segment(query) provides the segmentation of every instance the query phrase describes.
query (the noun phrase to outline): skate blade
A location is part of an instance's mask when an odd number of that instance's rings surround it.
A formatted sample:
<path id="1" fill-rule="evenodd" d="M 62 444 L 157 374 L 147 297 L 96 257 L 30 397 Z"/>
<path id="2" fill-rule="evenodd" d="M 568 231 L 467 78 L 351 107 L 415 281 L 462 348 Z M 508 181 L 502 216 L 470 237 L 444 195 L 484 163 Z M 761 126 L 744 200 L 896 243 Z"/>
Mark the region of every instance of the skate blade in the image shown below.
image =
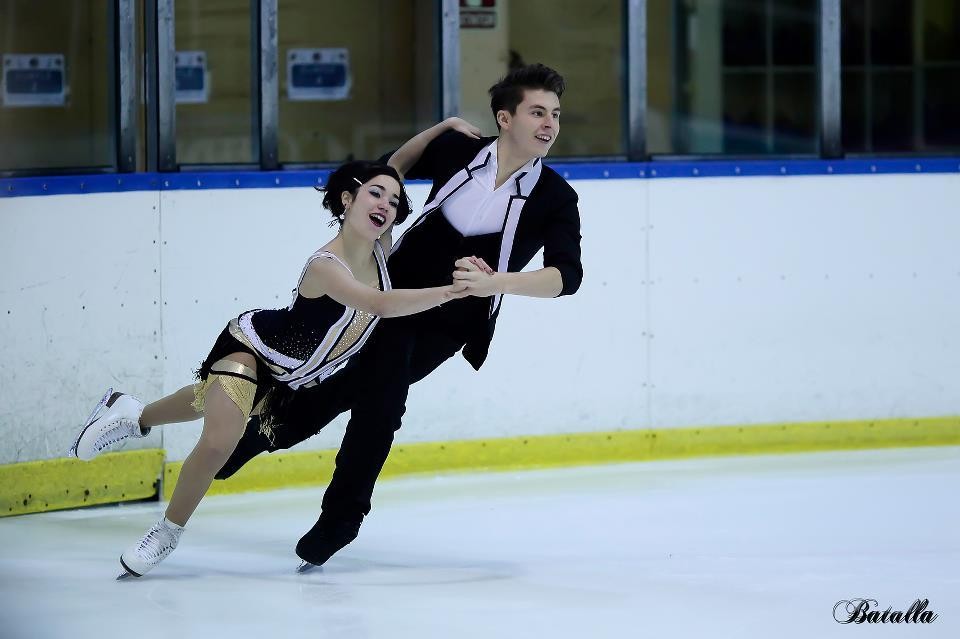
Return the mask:
<path id="1" fill-rule="evenodd" d="M 125 580 L 129 578 L 139 578 L 143 576 L 142 574 L 138 574 L 129 569 L 123 559 L 122 554 L 119 560 L 122 568 L 123 568 L 124 572 L 117 576 L 116 580 L 118 581 Z"/>
<path id="2" fill-rule="evenodd" d="M 302 574 L 322 567 L 314 564 L 303 560 L 296 570 L 297 574 Z"/>
<path id="3" fill-rule="evenodd" d="M 114 389 L 111 387 L 107 389 L 105 394 L 99 403 L 96 407 L 92 412 L 84 424 L 84 427 L 88 426 L 92 423 L 109 400 L 113 393 Z"/>
<path id="4" fill-rule="evenodd" d="M 97 417 L 109 400 L 113 393 L 113 388 L 109 387 L 104 396 L 92 412 L 81 428 L 80 432 L 77 436 L 74 443 L 67 451 L 68 456 L 76 457 L 76 450 L 79 443 L 80 439 L 86 430 Z"/>

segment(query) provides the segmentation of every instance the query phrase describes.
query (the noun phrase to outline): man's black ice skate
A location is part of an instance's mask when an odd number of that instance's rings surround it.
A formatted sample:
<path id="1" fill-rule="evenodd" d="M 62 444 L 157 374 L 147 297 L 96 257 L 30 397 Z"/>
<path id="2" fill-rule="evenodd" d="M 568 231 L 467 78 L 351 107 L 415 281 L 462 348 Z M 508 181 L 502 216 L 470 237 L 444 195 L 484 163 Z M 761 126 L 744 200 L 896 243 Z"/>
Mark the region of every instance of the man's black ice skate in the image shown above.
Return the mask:
<path id="1" fill-rule="evenodd" d="M 296 547 L 296 553 L 303 561 L 296 571 L 302 573 L 322 565 L 337 552 L 354 540 L 358 536 L 359 530 L 363 517 L 348 519 L 335 519 L 322 515 L 316 523 L 299 541 Z"/>

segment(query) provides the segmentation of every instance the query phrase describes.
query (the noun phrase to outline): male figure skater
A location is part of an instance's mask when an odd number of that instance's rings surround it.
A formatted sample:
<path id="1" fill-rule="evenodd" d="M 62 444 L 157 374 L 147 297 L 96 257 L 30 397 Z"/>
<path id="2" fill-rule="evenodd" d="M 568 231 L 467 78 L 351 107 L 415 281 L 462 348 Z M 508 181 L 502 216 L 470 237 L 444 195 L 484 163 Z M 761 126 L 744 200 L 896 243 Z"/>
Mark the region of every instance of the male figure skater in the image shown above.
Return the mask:
<path id="1" fill-rule="evenodd" d="M 576 192 L 561 176 L 541 163 L 559 134 L 560 98 L 565 87 L 561 74 L 538 63 L 514 70 L 490 89 L 491 106 L 500 134 L 495 138 L 475 138 L 451 130 L 434 136 L 429 130 L 410 140 L 390 158 L 391 163 L 410 178 L 432 180 L 433 184 L 424 212 L 396 242 L 388 264 L 395 287 L 416 288 L 450 283 L 450 263 L 457 261 L 456 279 L 465 282 L 472 297 L 452 301 L 428 312 L 403 318 L 382 320 L 368 343 L 347 368 L 315 388 L 298 393 L 284 423 L 277 426 L 273 443 L 260 434 L 254 418 L 234 454 L 217 476 L 225 479 L 261 451 L 288 448 L 316 433 L 340 413 L 351 409 L 351 418 L 336 461 L 336 471 L 323 499 L 321 517 L 296 545 L 304 570 L 323 563 L 357 536 L 363 517 L 369 512 L 373 487 L 391 448 L 395 431 L 401 427 L 409 385 L 421 379 L 458 351 L 477 370 L 485 360 L 503 298 L 506 294 L 548 298 L 576 293 L 582 280 L 580 224 Z M 529 272 L 520 272 L 542 247 L 544 268 Z"/>

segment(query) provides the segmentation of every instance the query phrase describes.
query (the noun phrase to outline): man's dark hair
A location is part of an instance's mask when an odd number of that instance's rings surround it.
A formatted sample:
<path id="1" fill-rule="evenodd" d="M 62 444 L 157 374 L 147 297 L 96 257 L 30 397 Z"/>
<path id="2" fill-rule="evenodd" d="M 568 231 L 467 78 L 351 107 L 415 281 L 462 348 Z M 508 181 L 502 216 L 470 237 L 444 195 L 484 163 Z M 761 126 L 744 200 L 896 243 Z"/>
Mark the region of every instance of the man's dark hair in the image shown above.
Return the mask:
<path id="1" fill-rule="evenodd" d="M 495 119 L 499 110 L 505 110 L 515 116 L 518 105 L 522 102 L 524 90 L 542 90 L 555 93 L 558 98 L 562 96 L 565 86 L 563 77 L 555 70 L 542 64 L 537 63 L 524 66 L 511 71 L 488 90 L 491 97 L 491 109 Z M 498 131 L 501 125 L 497 122 Z"/>

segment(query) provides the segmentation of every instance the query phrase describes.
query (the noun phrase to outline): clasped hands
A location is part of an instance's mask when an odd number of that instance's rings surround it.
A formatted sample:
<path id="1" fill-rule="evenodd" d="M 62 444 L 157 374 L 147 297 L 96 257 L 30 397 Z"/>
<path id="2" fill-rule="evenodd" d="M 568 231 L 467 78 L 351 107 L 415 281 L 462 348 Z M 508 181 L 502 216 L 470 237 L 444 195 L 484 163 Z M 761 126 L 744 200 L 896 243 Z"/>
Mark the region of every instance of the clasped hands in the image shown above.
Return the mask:
<path id="1" fill-rule="evenodd" d="M 499 293 L 495 271 L 481 258 L 475 256 L 459 258 L 455 263 L 456 270 L 452 273 L 453 279 L 449 299 L 459 299 L 467 296 L 488 297 Z"/>

